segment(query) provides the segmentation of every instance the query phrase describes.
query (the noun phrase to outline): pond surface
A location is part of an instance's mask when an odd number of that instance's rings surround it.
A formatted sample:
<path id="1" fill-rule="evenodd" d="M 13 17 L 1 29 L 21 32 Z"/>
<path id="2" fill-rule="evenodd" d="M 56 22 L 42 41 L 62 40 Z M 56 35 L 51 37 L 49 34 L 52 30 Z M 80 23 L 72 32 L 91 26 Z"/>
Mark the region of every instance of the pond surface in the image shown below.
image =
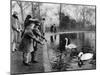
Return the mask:
<path id="1" fill-rule="evenodd" d="M 77 46 L 77 50 L 74 51 L 75 52 L 76 51 L 78 55 L 78 52 L 83 51 L 85 53 L 91 52 L 94 53 L 96 52 L 96 45 L 95 47 L 96 39 L 95 32 L 76 32 L 78 33 L 74 32 L 70 32 L 72 33 L 66 33 L 60 34 L 54 35 L 56 34 L 51 35 L 47 34 L 46 37 L 48 41 L 47 49 L 48 51 L 49 60 L 52 65 L 52 69 L 53 71 L 57 71 L 71 70 L 86 69 L 95 69 L 96 65 L 95 67 L 95 60 L 93 64 L 89 63 L 92 61 L 86 61 L 82 67 L 79 67 L 77 61 L 78 61 L 77 57 L 73 58 L 71 56 L 72 52 L 74 52 L 72 50 L 70 51 L 66 49 L 65 50 L 65 46 L 64 42 L 66 37 L 67 37 L 69 42 L 67 43 L 71 44 L 75 44 Z M 60 70 L 59 69 L 58 67 L 60 66 Z"/>

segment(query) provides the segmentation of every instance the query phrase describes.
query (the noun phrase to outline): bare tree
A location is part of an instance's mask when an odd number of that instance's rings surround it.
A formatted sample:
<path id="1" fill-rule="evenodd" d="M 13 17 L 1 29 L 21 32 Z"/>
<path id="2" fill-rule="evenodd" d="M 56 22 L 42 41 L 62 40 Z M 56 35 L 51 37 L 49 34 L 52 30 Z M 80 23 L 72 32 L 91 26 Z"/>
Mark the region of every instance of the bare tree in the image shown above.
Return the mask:
<path id="1" fill-rule="evenodd" d="M 32 7 L 32 14 L 33 18 L 35 15 L 33 14 L 35 14 L 34 10 L 34 6 L 32 1 L 31 3 Z"/>
<path id="2" fill-rule="evenodd" d="M 17 0 L 18 1 L 16 1 L 20 8 L 21 12 L 22 20 L 22 24 L 24 21 L 23 10 L 22 3 L 23 2 L 21 2 Z"/>
<path id="3" fill-rule="evenodd" d="M 32 12 L 32 16 L 35 17 L 37 17 L 39 20 L 40 16 L 40 12 L 39 3 L 35 3 L 31 2 L 32 8 L 31 7 Z M 36 12 L 37 11 L 39 12 Z"/>
<path id="4" fill-rule="evenodd" d="M 81 13 L 83 25 L 84 28 L 85 24 L 89 25 L 90 24 L 92 24 L 91 18 L 93 15 L 94 12 L 95 14 L 95 9 L 87 7 L 83 7 L 80 13 Z M 95 18 L 94 17 L 94 19 L 95 19 Z M 88 23 L 89 24 L 87 24 L 87 23 Z"/>
<path id="5" fill-rule="evenodd" d="M 81 13 L 80 11 L 82 18 L 82 27 L 86 26 L 85 25 L 86 17 L 85 16 L 86 10 L 85 6 L 83 9 L 82 7 Z"/>

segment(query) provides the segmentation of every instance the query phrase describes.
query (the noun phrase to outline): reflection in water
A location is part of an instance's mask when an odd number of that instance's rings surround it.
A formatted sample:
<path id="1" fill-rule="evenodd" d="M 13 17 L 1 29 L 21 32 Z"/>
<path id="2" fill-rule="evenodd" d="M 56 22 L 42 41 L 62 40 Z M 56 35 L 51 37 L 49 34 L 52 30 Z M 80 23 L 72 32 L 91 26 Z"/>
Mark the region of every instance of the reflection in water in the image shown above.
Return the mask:
<path id="1" fill-rule="evenodd" d="M 62 34 L 59 36 L 59 40 L 60 40 L 59 46 L 62 46 L 63 47 L 65 42 L 64 41 L 66 40 L 64 40 L 66 36 L 70 41 L 68 42 L 69 44 L 72 43 L 76 45 L 81 49 L 87 49 L 89 51 L 90 50 L 94 50 L 95 52 L 95 34 L 93 33 L 69 33 L 67 34 Z"/>
<path id="2" fill-rule="evenodd" d="M 62 57 L 65 57 L 63 53 L 66 53 L 66 52 L 63 51 L 67 51 L 65 50 L 65 44 L 66 42 L 65 42 L 65 37 L 67 37 L 69 39 L 68 44 L 72 43 L 75 44 L 78 47 L 77 50 L 75 50 L 74 52 L 77 52 L 77 51 L 79 52 L 79 51 L 83 51 L 84 53 L 87 53 L 87 52 L 94 52 L 95 53 L 95 33 L 92 32 L 89 32 L 87 33 L 88 32 L 84 33 L 83 31 L 82 33 L 66 33 L 66 34 L 60 34 L 60 35 L 56 35 L 56 39 L 55 39 L 55 35 L 50 36 L 50 41 L 53 42 L 49 44 L 48 51 L 52 52 L 55 55 L 55 57 L 57 57 L 58 58 L 57 55 L 62 55 L 59 57 L 59 59 L 62 59 Z M 59 64 L 58 65 L 60 65 L 58 68 L 62 69 L 61 67 L 64 65 L 66 65 L 64 63 L 67 63 L 67 65 L 68 65 L 66 70 L 70 69 L 69 70 L 78 69 L 79 67 L 77 67 L 77 63 L 71 63 L 71 62 L 73 59 L 71 59 L 70 54 L 67 52 L 67 57 L 66 58 L 63 58 L 63 60 L 61 61 L 61 60 L 59 60 L 60 61 L 60 63 L 58 62 Z M 93 67 L 88 63 L 88 65 L 86 65 L 86 66 L 84 65 L 85 67 L 83 69 L 85 68 L 85 69 L 92 69 Z M 68 66 L 70 65 L 71 66 L 71 68 L 69 67 Z M 49 57 L 53 57 L 49 55 Z M 52 51 L 50 51 L 51 49 Z M 71 55 L 73 55 L 72 53 Z M 65 69 L 63 69 L 64 71 Z M 60 54 L 57 53 L 60 53 Z M 64 63 L 61 62 L 64 62 Z M 69 60 L 71 60 L 69 61 Z M 62 66 L 61 65 L 62 64 Z M 75 53 L 74 53 L 75 54 Z M 76 53 L 77 54 L 77 53 Z M 69 65 L 68 64 L 69 64 Z M 57 66 L 57 65 L 56 65 Z M 65 67 L 65 66 L 64 67 Z"/>
<path id="3" fill-rule="evenodd" d="M 54 35 L 55 39 L 56 41 L 56 35 Z"/>
<path id="4" fill-rule="evenodd" d="M 50 39 L 52 43 L 54 41 L 53 36 L 50 36 Z"/>
<path id="5" fill-rule="evenodd" d="M 50 38 L 51 42 L 57 41 L 56 40 L 56 35 L 51 35 Z"/>

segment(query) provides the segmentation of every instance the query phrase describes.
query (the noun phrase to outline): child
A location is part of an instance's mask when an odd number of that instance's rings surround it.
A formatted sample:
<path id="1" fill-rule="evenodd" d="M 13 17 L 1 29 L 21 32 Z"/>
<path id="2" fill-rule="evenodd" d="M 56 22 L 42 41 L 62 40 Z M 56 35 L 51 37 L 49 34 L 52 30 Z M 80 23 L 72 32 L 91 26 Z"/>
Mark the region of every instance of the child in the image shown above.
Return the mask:
<path id="1" fill-rule="evenodd" d="M 41 38 L 45 40 L 47 43 L 47 41 L 43 35 L 42 37 L 41 31 L 40 33 L 39 26 L 40 26 L 38 21 L 34 21 L 35 23 L 34 29 L 32 30 L 34 35 L 36 36 L 36 38 L 40 39 Z M 32 63 L 36 63 L 38 61 L 35 61 L 35 55 L 37 50 L 37 46 L 38 42 L 37 41 L 33 41 L 33 46 L 34 50 L 35 51 L 31 52 L 32 59 L 31 60 Z"/>
<path id="2" fill-rule="evenodd" d="M 32 31 L 35 25 L 33 22 L 30 22 L 30 23 L 26 28 L 22 38 L 22 40 L 19 46 L 19 51 L 22 51 L 23 53 L 23 63 L 26 65 L 31 65 L 28 63 L 32 60 L 29 60 L 30 56 L 31 56 L 31 52 L 35 51 L 34 50 L 33 45 L 33 41 L 35 41 L 41 44 L 42 44 L 36 37 L 33 33 Z"/>

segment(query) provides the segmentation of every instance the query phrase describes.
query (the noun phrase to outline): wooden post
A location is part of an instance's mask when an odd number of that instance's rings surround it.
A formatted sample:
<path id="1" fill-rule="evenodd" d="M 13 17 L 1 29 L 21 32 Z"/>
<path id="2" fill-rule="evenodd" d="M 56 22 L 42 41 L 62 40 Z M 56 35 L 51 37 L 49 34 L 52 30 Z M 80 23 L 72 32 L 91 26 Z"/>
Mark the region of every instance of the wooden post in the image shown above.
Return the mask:
<path id="1" fill-rule="evenodd" d="M 61 26 L 61 5 L 60 3 L 60 7 L 59 16 L 59 26 Z"/>
<path id="2" fill-rule="evenodd" d="M 58 62 L 59 63 L 59 71 L 61 71 L 61 67 L 62 67 L 61 65 L 62 65 L 62 50 L 60 49 L 60 52 L 61 53 L 59 57 L 59 61 Z M 59 24 L 61 26 L 61 4 L 60 4 L 59 21 L 60 23 Z M 60 39 L 59 38 L 60 42 L 61 42 L 61 36 Z M 61 44 L 61 43 L 60 43 Z"/>

